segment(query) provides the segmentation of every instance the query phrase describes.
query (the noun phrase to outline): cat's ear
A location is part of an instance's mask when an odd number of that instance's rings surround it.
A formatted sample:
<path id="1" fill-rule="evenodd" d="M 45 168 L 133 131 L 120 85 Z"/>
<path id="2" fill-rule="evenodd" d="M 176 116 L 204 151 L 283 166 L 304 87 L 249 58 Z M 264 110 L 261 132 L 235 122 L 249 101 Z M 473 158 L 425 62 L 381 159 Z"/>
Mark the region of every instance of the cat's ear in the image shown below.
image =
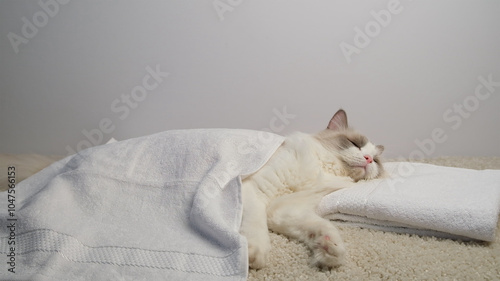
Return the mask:
<path id="1" fill-rule="evenodd" d="M 327 129 L 336 130 L 343 130 L 348 128 L 347 116 L 345 111 L 341 109 L 337 111 L 331 119 L 327 127 Z"/>
<path id="2" fill-rule="evenodd" d="M 383 145 L 376 145 L 376 149 L 377 149 L 379 155 L 382 154 L 385 148 Z"/>

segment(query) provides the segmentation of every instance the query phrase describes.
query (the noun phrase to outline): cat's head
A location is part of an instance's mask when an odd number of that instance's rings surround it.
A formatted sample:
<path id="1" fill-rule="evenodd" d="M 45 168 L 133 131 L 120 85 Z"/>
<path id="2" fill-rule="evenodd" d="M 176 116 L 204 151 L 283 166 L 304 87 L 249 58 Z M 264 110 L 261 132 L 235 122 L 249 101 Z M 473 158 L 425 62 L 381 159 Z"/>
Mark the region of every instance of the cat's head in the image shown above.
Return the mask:
<path id="1" fill-rule="evenodd" d="M 350 176 L 354 181 L 374 179 L 381 177 L 384 173 L 383 167 L 380 156 L 385 148 L 381 145 L 374 145 L 363 135 L 348 127 L 347 116 L 345 111 L 341 109 L 334 114 L 326 129 L 318 133 L 316 137 L 325 149 L 326 149 L 340 161 L 334 164 L 341 165 L 341 170 L 344 176 Z"/>

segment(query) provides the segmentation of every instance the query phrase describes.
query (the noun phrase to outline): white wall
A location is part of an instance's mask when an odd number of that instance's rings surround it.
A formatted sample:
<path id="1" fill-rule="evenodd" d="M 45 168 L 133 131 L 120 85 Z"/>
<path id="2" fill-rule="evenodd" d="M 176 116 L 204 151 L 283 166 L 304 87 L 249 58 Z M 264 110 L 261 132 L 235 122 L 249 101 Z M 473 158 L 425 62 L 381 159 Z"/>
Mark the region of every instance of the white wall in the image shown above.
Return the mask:
<path id="1" fill-rule="evenodd" d="M 267 129 L 284 135 L 295 130 L 315 132 L 324 128 L 334 112 L 341 107 L 347 110 L 351 125 L 369 136 L 373 142 L 385 145 L 387 157 L 410 157 L 451 155 L 500 156 L 500 1 L 340 1 L 320 0 L 298 1 L 240 0 L 174 1 L 97 1 L 40 0 L 36 1 L 0 1 L 0 152 L 60 154 L 86 147 L 92 142 L 100 145 L 112 137 L 120 140 L 170 129 L 212 127 Z M 156 80 L 150 75 L 158 68 Z"/>

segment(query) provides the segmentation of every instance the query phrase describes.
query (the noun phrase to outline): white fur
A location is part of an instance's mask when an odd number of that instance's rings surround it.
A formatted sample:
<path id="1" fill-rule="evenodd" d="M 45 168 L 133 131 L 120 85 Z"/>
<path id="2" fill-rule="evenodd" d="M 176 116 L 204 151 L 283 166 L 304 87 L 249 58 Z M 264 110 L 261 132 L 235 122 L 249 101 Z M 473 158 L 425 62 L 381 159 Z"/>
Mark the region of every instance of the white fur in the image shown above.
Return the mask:
<path id="1" fill-rule="evenodd" d="M 345 248 L 341 237 L 338 231 L 330 221 L 322 218 L 317 214 L 315 209 L 323 196 L 336 190 L 353 185 L 353 179 L 347 176 L 340 163 L 340 157 L 350 165 L 365 165 L 365 178 L 375 178 L 379 173 L 376 163 L 366 164 L 365 154 L 373 157 L 379 153 L 378 148 L 369 142 L 360 149 L 354 147 L 338 153 L 328 152 L 314 136 L 301 133 L 296 133 L 286 138 L 284 143 L 264 167 L 243 181 L 243 220 L 240 232 L 247 237 L 249 248 L 249 260 L 251 268 L 263 268 L 270 250 L 270 242 L 268 234 L 268 228 L 277 233 L 282 234 L 305 243 L 313 252 L 311 264 L 321 267 L 332 267 L 342 265 L 345 254 Z"/>

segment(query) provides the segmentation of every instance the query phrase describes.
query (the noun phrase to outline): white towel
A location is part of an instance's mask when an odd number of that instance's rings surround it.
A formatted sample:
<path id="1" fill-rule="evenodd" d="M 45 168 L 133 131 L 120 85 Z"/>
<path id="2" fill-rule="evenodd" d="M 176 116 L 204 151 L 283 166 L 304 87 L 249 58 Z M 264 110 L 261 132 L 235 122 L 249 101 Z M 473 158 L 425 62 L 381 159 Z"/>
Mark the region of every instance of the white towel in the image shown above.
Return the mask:
<path id="1" fill-rule="evenodd" d="M 390 178 L 357 183 L 351 188 L 343 189 L 325 196 L 318 206 L 318 211 L 322 216 L 349 224 L 383 230 L 456 239 L 494 241 L 500 208 L 500 170 L 474 170 L 404 162 L 396 162 L 384 164 Z"/>
<path id="2" fill-rule="evenodd" d="M 242 215 L 241 188 L 241 176 L 253 173 L 265 164 L 282 142 L 283 137 L 264 132 L 241 130 L 209 129 L 199 130 L 171 131 L 91 148 L 57 162 L 15 187 L 15 205 L 12 218 L 7 214 L 8 204 L 5 192 L 0 203 L 0 280 L 245 280 L 248 272 L 247 240 L 238 233 Z M 12 259 L 10 253 L 15 253 L 14 264 L 8 264 Z M 5 227 L 14 222 L 15 228 Z M 13 265 L 15 273 L 8 271 Z"/>

